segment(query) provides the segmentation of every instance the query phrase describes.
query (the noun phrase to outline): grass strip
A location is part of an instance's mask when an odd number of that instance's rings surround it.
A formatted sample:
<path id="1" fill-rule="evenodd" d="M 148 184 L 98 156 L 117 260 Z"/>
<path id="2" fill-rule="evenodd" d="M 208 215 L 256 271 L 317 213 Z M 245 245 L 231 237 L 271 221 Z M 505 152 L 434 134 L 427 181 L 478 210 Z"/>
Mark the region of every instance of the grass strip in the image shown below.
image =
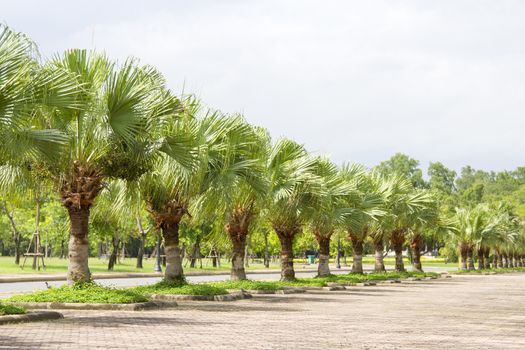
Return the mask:
<path id="1" fill-rule="evenodd" d="M 6 304 L 0 303 L 0 316 L 6 315 L 25 314 L 26 312 L 26 310 L 24 308 L 17 306 L 9 304 Z"/>
<path id="2" fill-rule="evenodd" d="M 77 283 L 71 286 L 63 285 L 57 288 L 52 288 L 42 291 L 36 291 L 32 293 L 15 295 L 5 301 L 18 302 L 50 302 L 73 303 L 93 303 L 116 304 L 123 304 L 144 302 L 148 301 L 148 297 L 129 289 L 120 289 L 102 286 L 92 282 Z"/>
<path id="3" fill-rule="evenodd" d="M 224 288 L 220 286 L 216 286 L 213 284 L 204 284 L 176 283 L 170 282 L 162 281 L 152 285 L 147 285 L 130 288 L 134 292 L 145 295 L 158 294 L 183 295 L 196 295 L 207 296 L 228 294 L 228 291 Z"/>

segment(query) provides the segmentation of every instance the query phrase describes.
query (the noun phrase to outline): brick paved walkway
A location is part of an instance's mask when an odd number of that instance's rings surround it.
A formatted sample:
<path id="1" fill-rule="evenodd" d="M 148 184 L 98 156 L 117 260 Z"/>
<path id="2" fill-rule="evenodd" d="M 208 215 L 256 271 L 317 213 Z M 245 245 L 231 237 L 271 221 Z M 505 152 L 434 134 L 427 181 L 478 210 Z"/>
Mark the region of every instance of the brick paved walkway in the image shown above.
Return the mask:
<path id="1" fill-rule="evenodd" d="M 0 349 L 237 349 L 462 349 L 525 349 L 525 274 L 488 276 L 456 276 L 451 279 L 356 288 L 350 291 L 322 292 L 301 295 L 267 296 L 230 303 L 185 303 L 174 310 L 138 312 L 65 312 L 66 319 L 60 321 L 0 326 Z"/>

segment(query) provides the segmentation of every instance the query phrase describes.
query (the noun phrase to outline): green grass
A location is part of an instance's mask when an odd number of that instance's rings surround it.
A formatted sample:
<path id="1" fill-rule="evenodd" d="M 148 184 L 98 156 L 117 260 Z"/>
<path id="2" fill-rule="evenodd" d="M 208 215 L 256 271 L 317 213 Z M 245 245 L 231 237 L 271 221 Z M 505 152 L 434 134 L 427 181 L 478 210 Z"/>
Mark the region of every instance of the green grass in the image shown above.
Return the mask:
<path id="1" fill-rule="evenodd" d="M 211 284 L 205 284 L 173 283 L 162 281 L 155 284 L 135 287 L 128 289 L 137 293 L 149 295 L 154 294 L 190 295 L 219 295 L 228 294 L 228 292 L 225 288 Z"/>
<path id="2" fill-rule="evenodd" d="M 326 286 L 328 282 L 343 283 L 356 283 L 370 281 L 379 281 L 391 279 L 405 279 L 411 277 L 427 277 L 438 276 L 438 273 L 428 273 L 406 272 L 401 273 L 397 272 L 387 272 L 385 273 L 370 273 L 361 275 L 359 274 L 343 274 L 331 275 L 327 277 L 303 278 L 299 278 L 294 281 L 257 281 L 253 280 L 212 282 L 211 285 L 228 289 L 264 290 L 280 290 L 286 287 L 321 287 Z"/>
<path id="3" fill-rule="evenodd" d="M 45 259 L 46 270 L 34 271 L 31 267 L 32 260 L 28 257 L 24 270 L 14 263 L 14 257 L 1 256 L 0 259 L 0 274 L 48 273 L 67 272 L 68 260 L 54 257 Z M 107 260 L 91 257 L 89 260 L 90 271 L 95 273 L 122 272 L 128 273 L 135 272 L 153 272 L 154 259 L 152 258 L 143 260 L 144 269 L 135 268 L 136 258 L 130 258 L 122 259 L 119 264 L 116 264 L 113 271 L 107 271 Z M 212 267 L 211 262 L 207 259 L 203 259 L 203 267 L 191 268 L 187 266 L 184 267 L 185 272 L 206 272 L 229 271 L 231 267 L 230 263 L 225 259 L 221 259 L 221 267 Z M 442 258 L 438 258 L 422 257 L 423 266 L 442 267 L 448 267 L 455 266 L 457 263 L 445 263 Z M 261 260 L 254 262 L 250 262 L 250 266 L 246 270 L 264 270 L 265 268 Z M 394 257 L 385 257 L 384 261 L 386 266 L 392 266 L 396 263 Z M 374 256 L 366 256 L 362 259 L 364 264 L 371 265 L 374 263 Z M 298 266 L 305 265 L 313 268 L 317 265 L 307 265 L 305 259 L 293 259 Z M 278 263 L 270 264 L 270 269 L 279 269 L 280 265 Z M 346 266 L 351 266 L 352 262 L 352 258 L 348 257 L 346 261 Z M 405 264 L 410 265 L 409 261 L 405 258 Z M 332 258 L 331 263 L 336 262 Z M 24 260 L 22 256 L 21 263 Z"/>
<path id="4" fill-rule="evenodd" d="M 229 281 L 211 282 L 210 285 L 221 288 L 228 289 L 235 289 L 256 290 L 279 290 L 283 288 L 278 282 L 268 281 L 243 280 L 238 281 L 228 280 Z"/>
<path id="5" fill-rule="evenodd" d="M 21 314 L 25 314 L 26 312 L 26 310 L 24 308 L 17 306 L 9 304 L 6 304 L 0 303 L 0 316 L 7 315 Z"/>
<path id="6" fill-rule="evenodd" d="M 23 274 L 46 273 L 66 273 L 69 260 L 54 257 L 45 259 L 46 270 L 34 271 L 31 267 L 32 261 L 29 257 L 23 270 L 14 263 L 14 257 L 2 256 L 0 259 L 0 274 Z M 107 271 L 107 260 L 91 257 L 89 260 L 89 266 L 92 273 L 128 273 L 153 272 L 154 258 L 144 259 L 143 263 L 144 269 L 135 268 L 136 258 L 130 258 L 122 259 L 119 264 L 116 264 L 113 271 Z M 188 265 L 184 267 L 184 272 L 192 272 L 211 273 L 219 271 L 225 272 L 230 270 L 231 264 L 225 259 L 221 259 L 221 267 L 213 267 L 211 263 L 210 259 L 203 259 L 203 267 L 190 268 Z M 438 258 L 422 257 L 422 261 L 423 267 L 427 266 L 432 267 L 456 268 L 457 263 L 445 263 L 442 258 Z M 264 270 L 265 268 L 261 259 L 257 259 L 255 262 L 251 261 L 247 271 L 254 270 Z M 308 265 L 305 259 L 294 259 L 298 272 L 301 267 L 315 268 L 318 261 L 316 259 L 316 264 Z M 374 261 L 374 257 L 370 255 L 363 258 L 363 263 L 367 265 L 373 265 Z M 395 259 L 392 257 L 385 257 L 385 266 L 389 267 L 395 265 Z M 351 266 L 352 262 L 352 258 L 348 257 L 345 264 L 344 258 L 341 262 L 344 266 Z M 279 269 L 280 265 L 277 263 L 270 264 L 270 269 Z M 405 264 L 410 265 L 409 261 L 405 258 Z M 335 259 L 330 259 L 331 263 L 335 263 Z M 21 257 L 21 264 L 22 266 L 23 257 Z"/>
<path id="7" fill-rule="evenodd" d="M 68 259 L 61 259 L 54 257 L 45 259 L 46 269 L 38 271 L 31 269 L 32 261 L 29 257 L 27 260 L 24 269 L 20 268 L 23 261 L 23 257 L 21 257 L 20 267 L 14 263 L 14 257 L 2 256 L 0 259 L 0 274 L 23 274 L 46 273 L 63 273 L 67 272 L 68 263 Z M 114 272 L 131 273 L 135 272 L 144 273 L 153 272 L 153 267 L 155 259 L 151 258 L 143 261 L 144 268 L 140 269 L 135 267 L 136 262 L 136 258 L 130 258 L 122 259 L 119 264 L 116 264 L 113 271 L 108 271 L 107 268 L 108 261 L 105 259 L 99 259 L 95 257 L 89 257 L 89 266 L 92 273 L 110 273 Z M 213 267 L 209 259 L 203 259 L 203 268 L 191 268 L 188 266 L 183 267 L 185 272 L 206 272 L 229 271 L 232 265 L 225 259 L 221 259 L 221 267 Z M 250 266 L 247 270 L 265 269 L 264 265 L 260 262 L 254 263 L 250 262 Z M 270 269 L 279 269 L 279 264 L 271 264 Z"/>
<path id="8" fill-rule="evenodd" d="M 514 268 L 504 268 L 492 269 L 494 268 L 489 269 L 485 269 L 467 270 L 461 270 L 455 271 L 455 273 L 460 274 L 478 274 L 490 272 L 501 273 L 523 272 L 525 272 L 525 267 L 516 267 Z"/>
<path id="9" fill-rule="evenodd" d="M 119 289 L 101 286 L 94 283 L 81 283 L 71 286 L 64 285 L 57 288 L 51 288 L 44 291 L 38 291 L 26 294 L 15 295 L 7 299 L 8 302 L 51 302 L 74 303 L 103 303 L 107 304 L 111 303 L 120 304 L 135 303 L 148 301 L 147 297 L 135 291 L 127 289 Z"/>

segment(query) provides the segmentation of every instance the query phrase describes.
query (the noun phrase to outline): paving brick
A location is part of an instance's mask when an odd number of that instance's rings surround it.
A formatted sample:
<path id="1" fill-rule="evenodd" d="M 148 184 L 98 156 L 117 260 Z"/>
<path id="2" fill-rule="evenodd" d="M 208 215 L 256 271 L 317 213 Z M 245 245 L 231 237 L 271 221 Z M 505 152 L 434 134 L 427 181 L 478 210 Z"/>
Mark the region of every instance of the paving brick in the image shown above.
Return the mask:
<path id="1" fill-rule="evenodd" d="M 256 295 L 252 300 L 242 300 L 231 303 L 182 301 L 176 309 L 134 312 L 126 311 L 94 311 L 64 310 L 64 320 L 0 326 L 0 349 L 265 349 L 448 349 L 525 349 L 523 326 L 525 322 L 525 273 L 489 276 L 456 276 L 452 279 L 442 279 L 414 284 L 385 284 L 334 292 L 316 290 L 303 294 L 271 295 Z"/>

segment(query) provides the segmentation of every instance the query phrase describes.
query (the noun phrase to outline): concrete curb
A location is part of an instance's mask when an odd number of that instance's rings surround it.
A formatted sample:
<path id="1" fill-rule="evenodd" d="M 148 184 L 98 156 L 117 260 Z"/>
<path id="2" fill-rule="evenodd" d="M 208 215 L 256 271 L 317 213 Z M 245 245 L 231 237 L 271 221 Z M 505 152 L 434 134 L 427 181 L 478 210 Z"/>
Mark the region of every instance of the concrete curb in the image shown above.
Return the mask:
<path id="1" fill-rule="evenodd" d="M 93 303 L 69 303 L 47 302 L 13 302 L 12 304 L 23 307 L 27 309 L 54 309 L 61 310 L 65 309 L 72 310 L 110 310 L 133 311 L 151 310 L 174 307 L 178 306 L 176 302 L 152 301 L 147 302 L 124 304 L 115 304 Z"/>
<path id="2" fill-rule="evenodd" d="M 271 290 L 263 290 L 265 289 L 259 290 L 247 290 L 245 291 L 251 294 L 261 295 L 276 294 L 282 295 L 285 294 L 299 294 L 304 293 L 307 291 L 303 288 L 283 288 L 285 289 Z"/>
<path id="3" fill-rule="evenodd" d="M 237 292 L 233 292 L 228 294 L 220 295 L 184 295 L 162 294 L 154 294 L 150 297 L 155 300 L 168 301 L 213 301 L 226 302 L 252 298 L 252 295 L 249 293 L 241 291 Z"/>
<path id="4" fill-rule="evenodd" d="M 43 321 L 49 320 L 62 319 L 63 315 L 60 313 L 52 311 L 36 311 L 34 312 L 29 312 L 25 314 L 11 315 L 6 315 L 0 316 L 0 325 L 16 323 L 30 322 Z"/>

